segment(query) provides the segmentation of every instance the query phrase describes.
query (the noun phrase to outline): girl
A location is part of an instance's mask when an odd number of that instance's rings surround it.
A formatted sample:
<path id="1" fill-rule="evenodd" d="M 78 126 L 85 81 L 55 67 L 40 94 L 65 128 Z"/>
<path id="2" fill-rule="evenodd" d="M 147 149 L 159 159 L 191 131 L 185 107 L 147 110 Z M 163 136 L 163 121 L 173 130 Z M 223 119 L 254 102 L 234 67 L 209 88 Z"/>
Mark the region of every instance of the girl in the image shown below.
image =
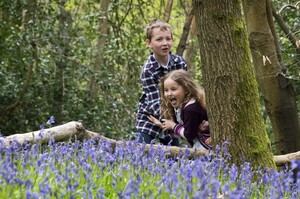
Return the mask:
<path id="1" fill-rule="evenodd" d="M 173 130 L 176 137 L 180 137 L 187 140 L 190 145 L 194 148 L 211 150 L 211 143 L 207 113 L 205 106 L 205 97 L 203 89 L 198 86 L 197 85 L 187 71 L 183 70 L 175 70 L 163 77 L 160 82 L 161 86 L 160 90 L 161 94 L 161 113 L 165 119 L 161 122 L 153 116 L 149 116 L 149 119 L 155 124 L 163 129 L 163 131 Z"/>

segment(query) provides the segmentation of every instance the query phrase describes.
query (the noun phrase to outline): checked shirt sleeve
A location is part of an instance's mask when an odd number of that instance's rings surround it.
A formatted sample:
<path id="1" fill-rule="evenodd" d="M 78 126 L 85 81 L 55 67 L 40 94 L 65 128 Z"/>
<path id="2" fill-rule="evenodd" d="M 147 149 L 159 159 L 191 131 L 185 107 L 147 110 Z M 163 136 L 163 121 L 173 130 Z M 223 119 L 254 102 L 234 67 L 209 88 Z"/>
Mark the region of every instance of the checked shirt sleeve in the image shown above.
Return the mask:
<path id="1" fill-rule="evenodd" d="M 146 95 L 148 105 L 147 110 L 148 113 L 153 115 L 155 116 L 159 116 L 160 98 L 159 90 L 158 85 L 158 78 L 156 73 L 150 73 L 146 71 L 142 76 L 141 78 L 144 92 Z"/>

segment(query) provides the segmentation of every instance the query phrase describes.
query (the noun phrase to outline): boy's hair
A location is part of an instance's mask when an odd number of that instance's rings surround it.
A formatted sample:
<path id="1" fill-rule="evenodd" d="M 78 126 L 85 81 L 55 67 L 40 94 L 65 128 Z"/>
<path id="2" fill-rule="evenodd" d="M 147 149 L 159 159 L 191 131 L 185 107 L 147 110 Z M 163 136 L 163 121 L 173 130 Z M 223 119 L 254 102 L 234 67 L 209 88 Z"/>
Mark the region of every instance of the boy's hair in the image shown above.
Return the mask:
<path id="1" fill-rule="evenodd" d="M 160 30 L 165 31 L 169 29 L 171 30 L 171 37 L 172 35 L 172 28 L 169 24 L 158 19 L 155 19 L 149 23 L 146 27 L 145 29 L 146 35 L 146 39 L 149 39 L 151 42 L 151 40 L 153 33 L 153 29 L 156 28 L 160 28 Z"/>
<path id="2" fill-rule="evenodd" d="M 206 108 L 205 100 L 205 96 L 204 89 L 198 85 L 196 83 L 193 79 L 192 76 L 185 70 L 181 69 L 179 70 L 175 70 L 162 77 L 160 81 L 161 104 L 161 113 L 166 119 L 170 119 L 174 118 L 174 109 L 170 102 L 164 95 L 164 81 L 169 78 L 178 83 L 183 88 L 186 93 L 186 96 L 182 104 L 186 104 L 191 98 L 193 98 L 199 102 L 203 108 Z"/>

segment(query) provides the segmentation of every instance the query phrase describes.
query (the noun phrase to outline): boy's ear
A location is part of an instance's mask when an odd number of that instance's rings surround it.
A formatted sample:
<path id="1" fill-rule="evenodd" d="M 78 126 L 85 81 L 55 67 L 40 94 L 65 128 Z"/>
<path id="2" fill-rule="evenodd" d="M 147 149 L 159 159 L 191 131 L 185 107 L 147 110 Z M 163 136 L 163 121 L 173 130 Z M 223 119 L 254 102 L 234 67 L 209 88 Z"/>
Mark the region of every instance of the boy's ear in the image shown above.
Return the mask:
<path id="1" fill-rule="evenodd" d="M 148 39 L 146 39 L 146 43 L 147 47 L 151 48 L 151 44 L 150 46 L 151 41 Z"/>

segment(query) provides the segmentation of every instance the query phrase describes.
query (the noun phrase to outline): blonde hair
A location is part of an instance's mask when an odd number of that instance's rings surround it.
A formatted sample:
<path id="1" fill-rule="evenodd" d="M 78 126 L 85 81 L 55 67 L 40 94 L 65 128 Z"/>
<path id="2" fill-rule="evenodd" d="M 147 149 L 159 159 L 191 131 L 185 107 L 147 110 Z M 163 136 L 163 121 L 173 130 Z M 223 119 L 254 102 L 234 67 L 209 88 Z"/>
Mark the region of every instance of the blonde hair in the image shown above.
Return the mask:
<path id="1" fill-rule="evenodd" d="M 156 19 L 152 21 L 146 26 L 145 30 L 146 34 L 146 39 L 150 40 L 151 41 L 153 34 L 153 29 L 156 28 L 160 28 L 160 30 L 165 31 L 169 29 L 170 31 L 171 29 L 171 35 L 173 38 L 172 33 L 172 28 L 169 24 L 158 19 Z"/>
<path id="2" fill-rule="evenodd" d="M 183 101 L 183 104 L 185 104 L 192 98 L 193 98 L 200 103 L 203 108 L 206 108 L 205 100 L 205 96 L 204 89 L 198 85 L 196 83 L 188 72 L 182 69 L 178 70 L 175 70 L 162 77 L 160 81 L 161 104 L 161 110 L 160 108 L 161 114 L 165 119 L 170 119 L 174 118 L 174 109 L 170 102 L 168 98 L 164 96 L 164 81 L 170 78 L 171 79 L 180 85 L 184 90 L 187 93 Z"/>

